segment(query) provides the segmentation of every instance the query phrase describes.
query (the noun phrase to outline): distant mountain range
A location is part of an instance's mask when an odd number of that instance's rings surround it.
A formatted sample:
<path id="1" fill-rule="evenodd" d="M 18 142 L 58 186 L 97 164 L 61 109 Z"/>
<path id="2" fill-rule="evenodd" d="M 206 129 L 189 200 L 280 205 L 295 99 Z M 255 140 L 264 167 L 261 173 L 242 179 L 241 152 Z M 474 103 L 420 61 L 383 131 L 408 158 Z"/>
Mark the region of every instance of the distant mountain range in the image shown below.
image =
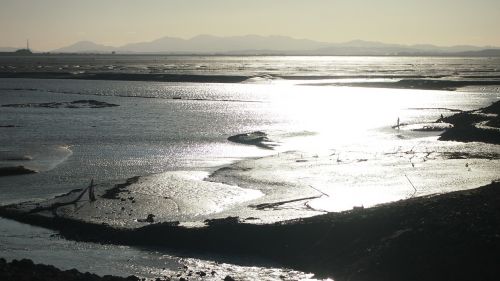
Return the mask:
<path id="1" fill-rule="evenodd" d="M 313 50 L 330 46 L 332 44 L 303 39 L 297 39 L 281 36 L 266 36 L 250 35 L 244 36 L 222 37 L 207 35 L 200 35 L 189 39 L 185 39 L 170 37 L 165 37 L 149 42 L 133 43 L 118 47 L 112 47 L 98 44 L 88 41 L 81 41 L 69 46 L 51 51 L 55 53 L 105 53 L 114 51 L 118 53 L 163 53 L 197 54 L 232 53 L 237 52 L 250 53 L 255 52 L 259 53 L 272 52 L 300 52 Z"/>
<path id="2" fill-rule="evenodd" d="M 500 56 L 500 48 L 491 46 L 478 47 L 465 45 L 461 46 L 443 47 L 431 45 L 412 45 L 390 44 L 358 40 L 341 43 L 329 43 L 303 39 L 299 39 L 283 36 L 264 36 L 254 35 L 223 37 L 208 35 L 201 35 L 188 39 L 169 37 L 164 37 L 153 41 L 128 44 L 118 47 L 107 46 L 88 41 L 81 41 L 69 46 L 51 51 L 51 53 L 109 53 L 114 52 L 120 54 L 138 53 L 145 54 L 215 54 L 238 55 L 450 55 L 473 56 Z"/>

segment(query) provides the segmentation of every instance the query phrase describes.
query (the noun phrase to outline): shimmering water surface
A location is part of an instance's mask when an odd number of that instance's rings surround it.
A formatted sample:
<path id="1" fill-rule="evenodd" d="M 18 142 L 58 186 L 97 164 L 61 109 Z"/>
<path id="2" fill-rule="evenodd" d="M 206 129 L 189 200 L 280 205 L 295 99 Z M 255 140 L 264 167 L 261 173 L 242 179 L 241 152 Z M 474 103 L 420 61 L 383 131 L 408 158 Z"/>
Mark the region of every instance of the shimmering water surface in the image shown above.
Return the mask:
<path id="1" fill-rule="evenodd" d="M 8 56 L 0 58 L 0 71 L 72 72 L 77 73 L 93 72 L 130 73 L 207 74 L 257 76 L 270 77 L 294 77 L 323 78 L 327 77 L 354 78 L 366 77 L 377 78 L 433 77 L 440 78 L 467 79 L 471 77 L 485 77 L 498 78 L 500 73 L 499 64 L 500 58 L 480 57 L 471 58 L 457 57 L 369 57 L 331 56 L 200 56 L 136 55 L 101 55 L 97 56 L 87 55 L 78 56 L 72 55 L 39 55 L 35 58 L 31 57 Z"/>
<path id="2" fill-rule="evenodd" d="M 14 125 L 0 128 L 0 166 L 22 165 L 40 172 L 36 174 L 0 178 L 1 204 L 48 197 L 86 186 L 92 177 L 99 183 L 117 182 L 136 175 L 151 175 L 138 190 L 152 192 L 150 186 L 172 188 L 162 194 L 185 196 L 185 202 L 196 200 L 191 190 L 205 186 L 214 190 L 199 193 L 216 203 L 202 206 L 202 213 L 226 215 L 254 215 L 237 206 L 221 197 L 231 186 L 200 184 L 204 176 L 198 176 L 190 183 L 183 179 L 180 185 L 168 180 L 172 172 L 188 175 L 207 175 L 222 166 L 246 159 L 238 165 L 249 168 L 251 172 L 229 175 L 235 194 L 230 200 L 291 199 L 320 192 L 330 195 L 308 203 L 318 211 L 337 211 L 406 198 L 411 194 L 406 175 L 419 187 L 417 196 L 478 186 L 494 177 L 499 168 L 498 161 L 476 161 L 473 174 L 463 174 L 464 161 L 454 161 L 441 170 L 444 152 L 457 150 L 500 153 L 495 145 L 470 146 L 436 141 L 438 133 L 419 133 L 391 128 L 399 119 L 404 123 L 416 125 L 435 121 L 441 115 L 454 114 L 450 109 L 470 110 L 485 106 L 499 99 L 498 87 L 471 87 L 453 91 L 322 86 L 322 82 L 341 79 L 370 81 L 411 77 L 455 80 L 474 79 L 498 79 L 500 64 L 499 59 L 429 58 L 366 58 L 270 57 L 258 58 L 240 57 L 138 58 L 131 56 L 121 60 L 107 56 L 90 61 L 75 57 L 40 60 L 40 71 L 117 71 L 138 73 L 233 74 L 255 76 L 244 83 L 222 84 L 35 79 L 0 79 L 0 104 L 49 103 L 91 99 L 119 105 L 115 107 L 83 108 L 0 107 L 0 126 Z M 3 256 L 10 258 L 28 257 L 65 268 L 73 267 L 105 274 L 153 276 L 165 268 L 173 271 L 181 262 L 210 267 L 204 259 L 180 259 L 173 254 L 149 250 L 68 242 L 51 236 L 51 232 L 0 219 L 0 248 Z M 228 142 L 228 136 L 252 131 L 264 131 L 279 145 L 273 150 Z M 107 252 L 107 261 L 118 264 L 127 259 L 127 267 L 111 272 L 99 266 L 99 255 Z M 35 65 L 29 61 L 3 61 L 0 69 L 30 70 Z M 305 215 L 291 206 L 269 216 L 269 220 Z M 187 220 L 203 219 L 199 212 L 186 206 Z M 257 266 L 253 280 L 262 279 L 258 271 L 273 275 L 272 270 Z M 284 274 L 292 279 L 311 277 L 302 273 L 293 272 Z M 78 249 L 84 249 L 76 260 L 65 258 Z M 227 265 L 225 271 L 249 271 L 234 265 Z M 280 182 L 274 192 L 264 183 L 272 181 Z M 51 251 L 40 250 L 39 243 L 50 243 Z M 408 151 L 415 152 L 415 158 L 404 158 Z M 301 186 L 314 186 L 307 192 Z M 437 153 L 429 160 L 429 151 Z"/>

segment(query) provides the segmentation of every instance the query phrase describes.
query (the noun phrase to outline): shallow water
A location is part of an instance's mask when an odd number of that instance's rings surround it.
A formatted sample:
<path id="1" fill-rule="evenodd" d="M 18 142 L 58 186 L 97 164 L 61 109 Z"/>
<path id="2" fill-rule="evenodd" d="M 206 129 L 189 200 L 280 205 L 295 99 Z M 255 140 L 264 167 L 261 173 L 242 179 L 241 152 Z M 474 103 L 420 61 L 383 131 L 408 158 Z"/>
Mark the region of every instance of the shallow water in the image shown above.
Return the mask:
<path id="1" fill-rule="evenodd" d="M 461 79 L 479 72 L 483 76 L 498 75 L 498 61 L 485 59 L 375 58 L 300 58 L 224 59 L 219 60 L 198 58 L 185 61 L 183 66 L 177 61 L 146 62 L 139 59 L 121 63 L 124 72 L 150 72 L 150 66 L 168 73 L 223 74 L 235 73 L 260 76 L 241 84 L 223 84 L 21 79 L 0 79 L 0 104 L 59 102 L 92 99 L 120 105 L 107 108 L 24 108 L 0 107 L 0 126 L 15 125 L 0 128 L 0 166 L 24 165 L 41 171 L 37 174 L 0 178 L 0 204 L 48 197 L 87 186 L 92 177 L 99 184 L 123 181 L 131 176 L 157 174 L 144 178 L 145 184 L 137 188 L 142 192 L 182 197 L 186 203 L 184 217 L 188 220 L 231 215 L 252 216 L 256 214 L 235 206 L 235 202 L 260 203 L 318 195 L 318 190 L 328 195 L 309 202 L 308 206 L 318 210 L 339 211 L 361 205 L 366 206 L 413 196 L 414 191 L 407 179 L 417 187 L 416 196 L 475 187 L 490 180 L 498 169 L 498 160 L 454 160 L 446 162 L 438 154 L 425 158 L 429 151 L 456 151 L 500 153 L 498 146 L 436 142 L 437 133 L 397 131 L 391 128 L 398 121 L 417 126 L 454 113 L 448 109 L 472 110 L 500 99 L 495 87 L 470 87 L 457 92 L 299 85 L 312 80 L 282 80 L 274 76 L 299 75 L 353 75 L 364 81 L 366 75 L 378 75 L 385 79 L 415 75 L 423 77 L 447 75 L 447 79 Z M 207 261 L 211 257 L 183 260 L 168 252 L 70 242 L 52 236 L 53 232 L 0 219 L 0 247 L 7 258 L 27 257 L 64 268 L 76 267 L 103 274 L 154 276 L 163 274 L 163 267 L 173 271 L 180 263 L 197 264 L 198 268 L 215 267 L 222 272 L 251 276 L 254 281 L 283 274 L 291 279 L 308 278 L 303 272 L 285 274 L 275 268 L 226 266 Z M 199 182 L 208 172 L 246 158 L 239 164 L 250 168 L 247 174 L 232 174 L 234 197 L 217 196 L 232 187 Z M 257 130 L 266 132 L 279 146 L 272 150 L 228 142 L 228 136 Z M 312 215 L 311 210 L 304 210 L 304 202 L 282 206 L 272 215 L 265 211 L 259 213 L 270 221 Z M 209 204 L 189 208 L 197 199 L 192 192 L 201 186 L 215 188 L 206 195 L 218 197 Z M 87 66 L 78 62 L 79 68 L 101 69 L 112 61 L 101 61 Z M 193 181 L 171 180 L 172 175 L 199 175 Z M 114 265 L 127 262 L 125 267 L 102 267 L 101 256 Z M 69 61 L 66 69 L 76 69 L 76 63 Z M 49 244 L 52 251 L 44 251 L 39 245 Z M 83 254 L 69 260 L 76 250 Z"/>
<path id="2" fill-rule="evenodd" d="M 405 123 L 433 122 L 441 114 L 453 114 L 447 110 L 430 108 L 474 109 L 485 105 L 497 99 L 497 94 L 481 93 L 435 91 L 282 85 L 210 84 L 185 84 L 181 92 L 178 85 L 168 83 L 15 79 L 1 79 L 2 88 L 13 88 L 19 84 L 35 90 L 1 90 L 2 104 L 65 101 L 93 99 L 121 105 L 117 107 L 91 109 L 59 108 L 22 108 L 0 107 L 0 124 L 14 125 L 19 127 L 1 129 L 0 141 L 3 153 L 26 155 L 34 159 L 27 161 L 16 161 L 13 165 L 23 164 L 27 166 L 43 163 L 52 169 L 35 175 L 1 178 L 0 184 L 3 194 L 1 202 L 9 202 L 31 198 L 45 198 L 51 195 L 86 186 L 93 177 L 98 183 L 173 170 L 210 170 L 244 157 L 269 155 L 274 152 L 228 142 L 227 137 L 239 133 L 259 130 L 264 131 L 281 144 L 277 151 L 340 149 L 344 145 L 365 145 L 367 140 L 374 145 L 390 126 L 395 124 L 398 117 Z M 67 159 L 48 155 L 48 150 L 66 146 L 72 153 Z M 115 94 L 127 92 L 154 98 L 122 97 Z M 187 99 L 203 96 L 206 100 L 165 99 L 173 94 Z M 98 87 L 102 95 L 98 97 L 79 93 L 92 91 Z M 256 102 L 226 101 L 229 96 L 236 100 L 251 100 Z M 58 92 L 60 87 L 65 87 L 63 93 Z"/>
<path id="3" fill-rule="evenodd" d="M 204 271 L 209 275 L 204 278 L 196 278 L 196 274 L 191 275 L 188 280 L 222 280 L 227 274 L 239 280 L 315 280 L 312 274 L 281 268 L 277 265 L 267 261 L 255 259 L 226 256 L 200 255 L 194 259 L 192 253 L 173 252 L 167 249 L 152 249 L 69 241 L 58 237 L 56 232 L 39 227 L 35 227 L 9 220 L 0 218 L 0 249 L 1 257 L 8 260 L 28 258 L 37 263 L 53 265 L 63 270 L 67 270 L 75 268 L 83 272 L 90 272 L 100 275 L 128 276 L 133 275 L 146 278 L 154 278 L 166 276 L 176 277 L 178 273 L 186 278 L 189 271 L 195 272 Z M 210 273 L 214 271 L 214 276 Z"/>
<path id="4" fill-rule="evenodd" d="M 101 55 L 97 56 L 87 55 L 80 56 L 70 55 L 61 55 L 53 56 L 38 55 L 29 57 L 9 56 L 0 57 L 0 71 L 10 72 L 14 71 L 61 72 L 86 73 L 84 72 L 141 73 L 145 74 L 156 73 L 210 75 L 210 74 L 255 76 L 260 80 L 266 80 L 270 78 L 295 76 L 299 77 L 321 79 L 328 77 L 334 77 L 355 78 L 360 77 L 383 78 L 426 78 L 433 77 L 437 78 L 444 77 L 448 79 L 468 79 L 476 77 L 497 77 L 500 73 L 500 58 L 478 57 L 384 57 L 322 56 L 186 56 L 150 55 Z"/>

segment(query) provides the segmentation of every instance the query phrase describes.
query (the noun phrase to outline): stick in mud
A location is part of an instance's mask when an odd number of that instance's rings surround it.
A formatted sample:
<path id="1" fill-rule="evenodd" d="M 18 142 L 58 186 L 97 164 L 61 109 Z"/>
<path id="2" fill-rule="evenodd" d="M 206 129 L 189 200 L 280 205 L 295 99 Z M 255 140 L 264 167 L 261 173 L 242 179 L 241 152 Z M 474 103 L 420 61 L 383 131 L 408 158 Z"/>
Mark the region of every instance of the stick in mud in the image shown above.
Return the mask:
<path id="1" fill-rule="evenodd" d="M 90 202 L 92 202 L 96 201 L 96 198 L 94 192 L 94 185 L 95 187 L 93 179 L 91 179 L 91 182 L 88 188 L 88 193 Z"/>
<path id="2" fill-rule="evenodd" d="M 315 190 L 328 197 L 331 197 L 329 195 L 322 191 L 316 188 L 311 185 L 308 186 Z"/>
<path id="3" fill-rule="evenodd" d="M 413 198 L 417 191 L 417 190 L 416 188 L 406 174 L 404 174 L 404 175 L 413 188 L 414 189 L 414 193 L 409 197 L 412 198 Z"/>
<path id="4" fill-rule="evenodd" d="M 93 180 L 92 178 L 90 185 L 81 192 L 77 198 L 71 201 L 67 202 L 58 202 L 45 207 L 38 207 L 33 209 L 28 213 L 35 213 L 48 210 L 53 212 L 56 216 L 57 215 L 55 211 L 60 207 L 75 204 L 82 198 L 87 191 L 88 191 L 89 195 L 89 200 L 92 202 L 96 200 L 95 195 L 93 190 L 94 186 Z"/>

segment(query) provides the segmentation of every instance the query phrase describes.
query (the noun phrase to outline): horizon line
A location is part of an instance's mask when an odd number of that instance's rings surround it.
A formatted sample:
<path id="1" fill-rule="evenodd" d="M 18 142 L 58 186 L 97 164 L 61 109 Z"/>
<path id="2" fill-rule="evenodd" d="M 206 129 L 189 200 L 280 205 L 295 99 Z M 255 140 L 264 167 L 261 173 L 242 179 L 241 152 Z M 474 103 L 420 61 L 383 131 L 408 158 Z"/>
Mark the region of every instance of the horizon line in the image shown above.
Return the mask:
<path id="1" fill-rule="evenodd" d="M 251 33 L 242 35 L 233 35 L 225 36 L 202 33 L 197 35 L 189 37 L 178 37 L 167 35 L 150 40 L 140 41 L 135 41 L 117 45 L 109 44 L 105 42 L 99 42 L 89 39 L 84 39 L 78 40 L 73 43 L 52 49 L 38 52 L 49 52 L 64 48 L 83 42 L 88 42 L 105 47 L 116 48 L 121 48 L 131 44 L 144 43 L 151 43 L 158 40 L 166 38 L 177 39 L 188 41 L 192 40 L 198 37 L 206 36 L 220 38 L 245 37 L 253 36 L 266 38 L 277 37 L 281 37 L 296 40 L 304 40 L 326 44 L 342 44 L 360 41 L 358 42 L 376 43 L 390 45 L 396 45 L 408 47 L 419 46 L 430 46 L 443 48 L 460 47 L 472 47 L 490 49 L 500 49 L 500 46 L 492 45 L 476 45 L 468 44 L 438 45 L 431 43 L 401 43 L 387 42 L 375 40 L 355 39 L 334 42 L 330 41 L 325 41 L 307 38 L 303 38 L 277 34 L 267 35 L 263 35 Z M 23 49 L 22 47 L 0 46 L 2 48 Z M 31 49 L 33 49 L 33 44 L 31 44 Z"/>

